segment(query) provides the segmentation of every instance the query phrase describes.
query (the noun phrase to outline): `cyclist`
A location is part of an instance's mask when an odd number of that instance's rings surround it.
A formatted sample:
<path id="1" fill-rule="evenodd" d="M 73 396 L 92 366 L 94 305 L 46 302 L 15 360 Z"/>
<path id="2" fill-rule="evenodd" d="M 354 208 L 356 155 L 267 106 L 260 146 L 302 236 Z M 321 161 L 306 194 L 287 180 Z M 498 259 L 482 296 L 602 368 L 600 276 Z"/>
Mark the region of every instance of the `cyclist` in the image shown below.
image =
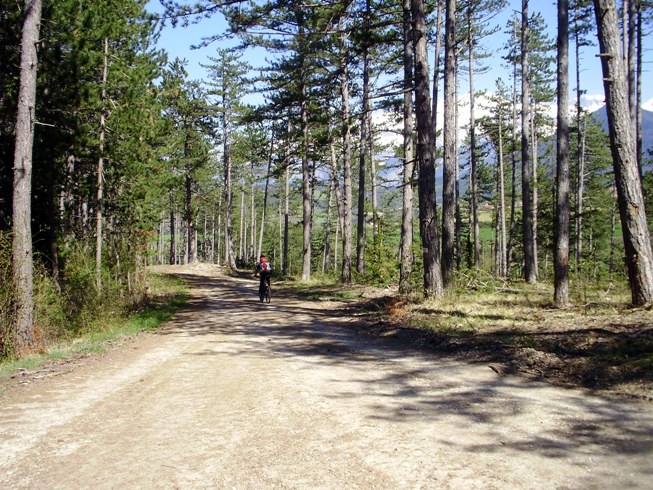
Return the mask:
<path id="1" fill-rule="evenodd" d="M 260 277 L 259 292 L 259 296 L 262 297 L 265 291 L 266 287 L 270 288 L 270 277 L 272 273 L 271 267 L 265 255 L 261 255 L 259 261 L 256 265 L 254 275 Z"/>

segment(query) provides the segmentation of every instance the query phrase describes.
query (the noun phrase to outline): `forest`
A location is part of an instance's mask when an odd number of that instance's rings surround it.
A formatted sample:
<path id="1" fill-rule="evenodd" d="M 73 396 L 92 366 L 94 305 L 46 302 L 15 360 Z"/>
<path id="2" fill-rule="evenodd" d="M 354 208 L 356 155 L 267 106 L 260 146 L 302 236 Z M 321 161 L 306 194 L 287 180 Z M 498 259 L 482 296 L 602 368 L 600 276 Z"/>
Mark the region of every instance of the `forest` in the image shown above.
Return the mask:
<path id="1" fill-rule="evenodd" d="M 1 2 L 0 89 L 0 357 L 25 355 L 54 340 L 84 331 L 92 319 L 138 303 L 147 293 L 146 268 L 158 264 L 220 263 L 228 271 L 251 270 L 262 252 L 270 258 L 277 277 L 308 284 L 321 280 L 386 287 L 413 301 L 436 300 L 458 286 L 513 290 L 534 285 L 546 288 L 550 306 L 563 309 L 583 300 L 587 288 L 628 290 L 628 304 L 648 308 L 653 302 L 653 254 L 650 237 L 653 214 L 652 151 L 644 145 L 642 87 L 650 76 L 644 63 L 645 47 L 653 25 L 653 3 L 642 0 L 557 0 L 556 37 L 549 37 L 536 3 L 523 0 L 506 25 L 496 24 L 496 13 L 510 9 L 507 0 L 345 0 L 302 2 L 291 0 L 200 0 L 195 4 L 161 0 L 162 14 L 148 11 L 145 0 Z M 229 28 L 203 40 L 213 53 L 207 60 L 208 79 L 192 81 L 183 60 L 170 58 L 156 43 L 164 24 L 192 29 L 195 21 L 223 15 Z M 605 122 L 581 106 L 583 52 L 597 45 L 605 90 Z M 477 91 L 474 77 L 488 69 L 488 57 L 500 58 L 511 79 L 497 78 L 494 92 Z M 269 53 L 268 67 L 250 67 L 242 54 L 253 47 Z M 499 53 L 486 51 L 485 40 L 499 32 L 507 33 L 509 40 Z M 253 92 L 263 97 L 259 105 L 246 102 Z M 225 39 L 238 40 L 237 47 L 222 47 Z"/>

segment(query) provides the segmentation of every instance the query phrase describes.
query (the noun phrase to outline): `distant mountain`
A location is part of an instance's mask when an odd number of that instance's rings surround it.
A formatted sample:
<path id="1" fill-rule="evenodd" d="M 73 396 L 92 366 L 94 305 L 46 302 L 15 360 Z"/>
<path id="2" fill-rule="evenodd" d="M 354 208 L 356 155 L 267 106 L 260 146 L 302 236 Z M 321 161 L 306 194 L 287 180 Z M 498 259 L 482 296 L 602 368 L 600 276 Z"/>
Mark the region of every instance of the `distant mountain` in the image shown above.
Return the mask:
<path id="1" fill-rule="evenodd" d="M 649 151 L 653 151 L 653 112 L 645 110 L 642 110 L 642 142 L 644 157 L 646 158 L 650 158 Z M 605 131 L 608 131 L 607 110 L 605 106 L 592 113 L 601 124 Z"/>

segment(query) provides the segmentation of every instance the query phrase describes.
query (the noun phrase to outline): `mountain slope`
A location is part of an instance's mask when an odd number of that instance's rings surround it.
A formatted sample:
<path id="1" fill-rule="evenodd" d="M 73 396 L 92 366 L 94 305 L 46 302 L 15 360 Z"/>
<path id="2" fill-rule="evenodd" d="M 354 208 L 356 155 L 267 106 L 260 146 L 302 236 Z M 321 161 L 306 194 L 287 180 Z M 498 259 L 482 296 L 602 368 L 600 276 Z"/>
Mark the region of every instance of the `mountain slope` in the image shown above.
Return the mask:
<path id="1" fill-rule="evenodd" d="M 645 158 L 649 157 L 649 152 L 653 152 L 653 112 L 645 110 L 642 110 L 642 141 L 643 151 Z M 608 131 L 607 112 L 606 106 L 603 107 L 592 113 L 601 124 L 604 130 Z"/>

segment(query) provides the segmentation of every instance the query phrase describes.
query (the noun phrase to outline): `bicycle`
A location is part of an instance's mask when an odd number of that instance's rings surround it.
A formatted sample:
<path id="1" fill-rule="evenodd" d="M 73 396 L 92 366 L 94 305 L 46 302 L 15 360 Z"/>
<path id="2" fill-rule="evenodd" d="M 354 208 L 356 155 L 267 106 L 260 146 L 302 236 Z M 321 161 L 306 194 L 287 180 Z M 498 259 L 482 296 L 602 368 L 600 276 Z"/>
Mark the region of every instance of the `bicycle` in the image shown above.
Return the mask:
<path id="1" fill-rule="evenodd" d="M 270 303 L 271 297 L 271 288 L 269 282 L 269 278 L 264 281 L 264 290 L 259 292 L 259 296 L 260 302 L 264 303 L 262 302 Z"/>

